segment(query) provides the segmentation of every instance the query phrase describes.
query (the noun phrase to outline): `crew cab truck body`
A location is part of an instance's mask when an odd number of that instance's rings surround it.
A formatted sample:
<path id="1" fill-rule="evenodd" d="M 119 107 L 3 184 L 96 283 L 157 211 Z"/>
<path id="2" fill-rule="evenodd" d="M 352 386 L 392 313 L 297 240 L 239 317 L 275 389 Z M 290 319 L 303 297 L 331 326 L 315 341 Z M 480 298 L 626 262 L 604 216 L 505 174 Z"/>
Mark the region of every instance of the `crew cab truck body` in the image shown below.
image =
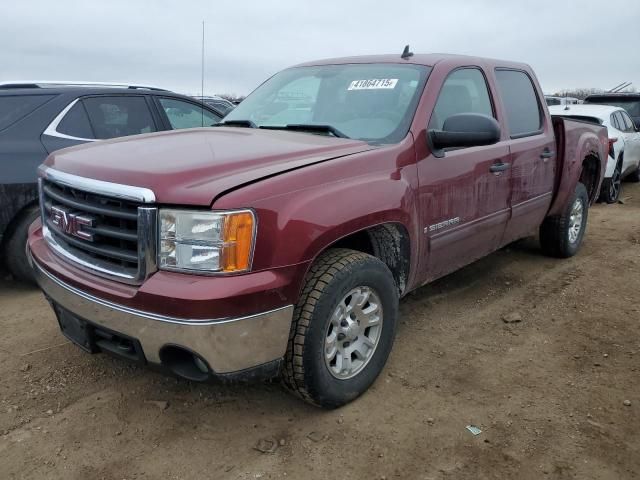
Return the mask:
<path id="1" fill-rule="evenodd" d="M 263 84 L 215 128 L 145 135 L 63 150 L 51 155 L 40 170 L 42 220 L 32 224 L 28 244 L 33 269 L 67 336 L 87 350 L 109 352 L 145 364 L 160 366 L 191 380 L 263 378 L 281 374 L 287 387 L 309 402 L 326 407 L 340 406 L 364 392 L 382 370 L 394 340 L 399 298 L 418 287 L 474 261 L 515 240 L 540 232 L 543 251 L 560 258 L 575 255 L 583 238 L 589 206 L 597 196 L 606 162 L 608 141 L 605 127 L 549 116 L 541 89 L 528 65 L 472 57 L 439 55 L 388 55 L 328 60 L 301 65 L 281 72 Z"/>

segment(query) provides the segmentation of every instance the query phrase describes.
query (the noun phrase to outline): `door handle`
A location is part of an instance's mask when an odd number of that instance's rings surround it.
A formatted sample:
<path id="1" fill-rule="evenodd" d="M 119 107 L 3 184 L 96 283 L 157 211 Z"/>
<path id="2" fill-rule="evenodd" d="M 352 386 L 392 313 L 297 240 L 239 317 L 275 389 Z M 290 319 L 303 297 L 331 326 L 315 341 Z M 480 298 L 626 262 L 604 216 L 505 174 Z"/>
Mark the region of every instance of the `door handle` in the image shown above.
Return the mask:
<path id="1" fill-rule="evenodd" d="M 540 155 L 540 158 L 545 159 L 552 158 L 555 154 L 555 152 L 550 150 L 549 148 L 545 148 Z"/>
<path id="2" fill-rule="evenodd" d="M 496 163 L 490 166 L 490 172 L 495 173 L 502 172 L 510 168 L 510 164 L 508 163 Z"/>

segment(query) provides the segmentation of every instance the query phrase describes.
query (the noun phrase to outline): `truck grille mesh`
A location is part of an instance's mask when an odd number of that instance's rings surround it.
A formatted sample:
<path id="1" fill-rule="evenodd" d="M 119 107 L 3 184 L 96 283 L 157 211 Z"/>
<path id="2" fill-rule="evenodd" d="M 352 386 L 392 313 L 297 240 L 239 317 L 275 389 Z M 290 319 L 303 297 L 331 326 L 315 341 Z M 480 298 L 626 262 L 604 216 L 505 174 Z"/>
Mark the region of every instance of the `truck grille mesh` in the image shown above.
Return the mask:
<path id="1" fill-rule="evenodd" d="M 99 266 L 101 270 L 119 272 L 133 278 L 139 278 L 141 258 L 138 239 L 138 205 L 134 202 L 98 195 L 43 179 L 41 185 L 41 202 L 43 213 L 43 221 L 49 233 L 58 246 L 74 257 L 80 258 L 90 265 Z"/>

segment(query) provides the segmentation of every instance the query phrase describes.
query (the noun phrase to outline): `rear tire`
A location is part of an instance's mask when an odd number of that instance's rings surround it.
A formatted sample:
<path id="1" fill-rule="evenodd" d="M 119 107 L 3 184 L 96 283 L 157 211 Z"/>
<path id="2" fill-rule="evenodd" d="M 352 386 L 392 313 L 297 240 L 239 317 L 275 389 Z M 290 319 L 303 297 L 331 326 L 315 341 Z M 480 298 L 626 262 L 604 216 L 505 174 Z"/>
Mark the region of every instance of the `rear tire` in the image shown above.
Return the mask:
<path id="1" fill-rule="evenodd" d="M 39 210 L 37 206 L 32 206 L 26 208 L 15 221 L 14 225 L 5 244 L 5 252 L 6 264 L 9 271 L 16 279 L 25 283 L 36 285 L 35 278 L 27 260 L 26 251 L 26 246 L 29 226 L 35 221 L 39 214 Z"/>
<path id="2" fill-rule="evenodd" d="M 373 256 L 347 249 L 331 249 L 321 255 L 310 268 L 299 300 L 295 309 L 285 361 L 283 379 L 286 386 L 293 392 L 307 402 L 325 408 L 335 408 L 352 401 L 367 390 L 383 369 L 393 344 L 398 313 L 398 291 L 391 272 L 383 262 Z"/>
<path id="3" fill-rule="evenodd" d="M 540 240 L 542 249 L 544 253 L 550 256 L 561 258 L 567 258 L 576 254 L 580 247 L 583 239 L 588 217 L 589 199 L 587 191 L 585 187 L 582 183 L 578 183 L 574 192 L 567 204 L 564 211 L 561 215 L 546 218 L 540 228 Z"/>
<path id="4" fill-rule="evenodd" d="M 636 183 L 640 182 L 640 164 L 639 164 L 637 169 L 628 176 L 627 179 L 628 181 Z"/>
<path id="5" fill-rule="evenodd" d="M 621 171 L 622 163 L 622 159 L 620 159 L 614 170 L 612 177 L 608 179 L 605 179 L 601 188 L 601 200 L 608 204 L 612 204 L 617 202 L 619 198 L 621 191 L 622 185 Z"/>

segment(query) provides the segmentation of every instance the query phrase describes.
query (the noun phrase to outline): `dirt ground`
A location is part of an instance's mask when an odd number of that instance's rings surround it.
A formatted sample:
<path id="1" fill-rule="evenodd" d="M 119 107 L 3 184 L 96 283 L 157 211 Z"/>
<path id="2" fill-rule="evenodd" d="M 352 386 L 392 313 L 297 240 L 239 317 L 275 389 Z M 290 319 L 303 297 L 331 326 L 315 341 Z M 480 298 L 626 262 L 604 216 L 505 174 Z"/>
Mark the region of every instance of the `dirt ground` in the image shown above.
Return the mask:
<path id="1" fill-rule="evenodd" d="M 542 257 L 535 240 L 520 242 L 412 294 L 401 302 L 402 323 L 388 365 L 371 390 L 352 404 L 332 412 L 309 407 L 283 391 L 277 384 L 242 386 L 198 385 L 164 376 L 102 355 L 89 356 L 64 340 L 46 302 L 38 291 L 19 286 L 5 278 L 0 286 L 0 478 L 93 479 L 393 479 L 640 479 L 640 185 L 625 184 L 622 204 L 592 208 L 586 240 L 579 256 L 564 261 Z M 273 453 L 263 453 L 254 448 L 262 440 L 263 446 L 278 445 Z M 506 324 L 503 315 L 519 313 L 521 322 Z M 465 426 L 475 425 L 483 431 L 474 437 Z"/>

